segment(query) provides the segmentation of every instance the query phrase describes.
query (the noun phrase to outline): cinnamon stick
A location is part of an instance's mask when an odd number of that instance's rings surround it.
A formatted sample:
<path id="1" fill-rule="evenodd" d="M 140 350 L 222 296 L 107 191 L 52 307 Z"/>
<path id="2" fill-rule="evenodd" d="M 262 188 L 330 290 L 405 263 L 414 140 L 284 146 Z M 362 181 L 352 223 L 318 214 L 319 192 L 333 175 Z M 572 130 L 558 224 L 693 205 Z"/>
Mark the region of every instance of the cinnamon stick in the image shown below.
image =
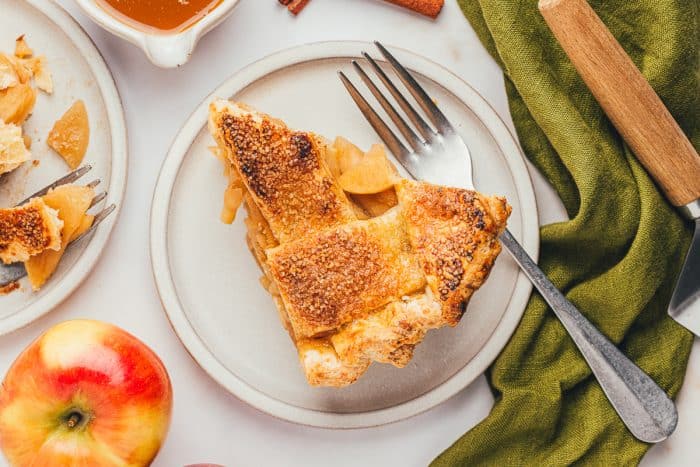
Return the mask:
<path id="1" fill-rule="evenodd" d="M 384 0 L 390 3 L 406 8 L 418 13 L 435 19 L 444 5 L 444 0 Z M 296 15 L 307 5 L 310 0 L 278 0 L 280 4 L 287 6 L 288 10 L 295 15 Z"/>
<path id="2" fill-rule="evenodd" d="M 409 9 L 420 14 L 430 17 L 434 19 L 440 12 L 444 4 L 444 0 L 384 0 L 389 2 Z"/>
<path id="3" fill-rule="evenodd" d="M 308 3 L 311 0 L 280 0 L 281 3 L 285 4 L 290 12 L 295 15 L 299 14 L 302 10 Z"/>

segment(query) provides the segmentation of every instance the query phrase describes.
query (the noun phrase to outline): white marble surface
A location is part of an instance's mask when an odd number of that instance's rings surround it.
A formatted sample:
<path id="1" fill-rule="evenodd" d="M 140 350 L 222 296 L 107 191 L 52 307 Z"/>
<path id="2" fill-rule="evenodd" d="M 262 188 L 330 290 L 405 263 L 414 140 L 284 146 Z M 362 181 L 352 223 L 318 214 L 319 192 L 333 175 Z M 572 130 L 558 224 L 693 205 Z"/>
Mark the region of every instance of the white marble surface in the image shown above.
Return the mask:
<path id="1" fill-rule="evenodd" d="M 453 0 L 449 0 L 437 23 L 373 0 L 316 0 L 296 19 L 273 0 L 243 0 L 231 18 L 203 39 L 191 62 L 178 70 L 163 70 L 153 67 L 139 50 L 93 25 L 70 0 L 59 1 L 81 22 L 98 46 L 114 74 L 125 108 L 130 141 L 129 185 L 121 219 L 101 261 L 85 284 L 65 303 L 37 322 L 0 340 L 0 374 L 4 374 L 16 355 L 35 337 L 54 323 L 77 317 L 90 317 L 118 324 L 141 338 L 162 357 L 174 383 L 175 407 L 171 431 L 155 463 L 156 466 L 174 466 L 197 462 L 214 462 L 227 465 L 387 465 L 417 466 L 424 465 L 485 416 L 493 403 L 484 376 L 450 401 L 420 416 L 385 427 L 351 431 L 335 431 L 303 427 L 283 422 L 254 410 L 219 388 L 190 358 L 171 329 L 162 310 L 153 284 L 148 253 L 148 220 L 150 201 L 158 171 L 171 141 L 193 107 L 227 76 L 254 60 L 282 48 L 313 41 L 346 39 L 383 41 L 426 55 L 460 75 L 481 93 L 510 124 L 510 119 L 500 71 L 483 49 Z M 694 465 L 697 461 L 700 424 L 694 421 L 694 414 L 700 410 L 700 354 L 695 350 L 679 401 L 680 420 L 677 431 L 669 440 L 653 448 L 644 461 L 644 465 Z M 562 218 L 563 210 L 555 196 L 538 175 L 534 174 L 543 223 Z"/>

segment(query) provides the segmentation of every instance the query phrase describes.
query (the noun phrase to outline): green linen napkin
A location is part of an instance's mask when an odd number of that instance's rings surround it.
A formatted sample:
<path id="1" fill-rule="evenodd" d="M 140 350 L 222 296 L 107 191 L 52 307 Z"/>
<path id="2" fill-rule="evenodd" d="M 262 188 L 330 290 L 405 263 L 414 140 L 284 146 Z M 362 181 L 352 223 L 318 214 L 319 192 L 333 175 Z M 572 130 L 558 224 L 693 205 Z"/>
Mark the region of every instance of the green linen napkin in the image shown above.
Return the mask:
<path id="1" fill-rule="evenodd" d="M 503 68 L 512 116 L 525 154 L 550 181 L 563 200 L 571 221 L 542 227 L 540 267 L 580 310 L 673 397 L 681 387 L 693 336 L 666 316 L 666 308 L 690 238 L 690 229 L 673 210 L 617 134 L 551 34 L 537 9 L 537 0 L 457 0 L 486 48 Z M 487 418 L 436 459 L 433 465 L 636 465 L 650 446 L 634 439 L 617 416 L 568 335 L 538 294 L 533 295 L 518 329 L 487 374 L 497 402 Z M 696 147 L 700 147 L 698 72 L 698 36 L 699 2 L 683 0 L 591 0 L 591 4 L 658 93 Z"/>

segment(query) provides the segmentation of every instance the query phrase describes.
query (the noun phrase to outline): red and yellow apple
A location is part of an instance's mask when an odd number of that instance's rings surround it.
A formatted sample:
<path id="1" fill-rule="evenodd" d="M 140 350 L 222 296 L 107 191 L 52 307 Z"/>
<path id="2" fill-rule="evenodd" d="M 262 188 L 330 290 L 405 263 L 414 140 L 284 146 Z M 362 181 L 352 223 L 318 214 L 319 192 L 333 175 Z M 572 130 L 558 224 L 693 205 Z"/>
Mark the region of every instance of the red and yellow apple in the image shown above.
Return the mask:
<path id="1" fill-rule="evenodd" d="M 91 320 L 73 320 L 54 326 L 32 343 L 11 366 L 0 389 L 0 447 L 12 466 L 142 466 L 150 464 L 157 453 L 166 435 L 170 421 L 172 405 L 172 389 L 166 369 L 153 351 L 132 335 L 113 325 Z"/>

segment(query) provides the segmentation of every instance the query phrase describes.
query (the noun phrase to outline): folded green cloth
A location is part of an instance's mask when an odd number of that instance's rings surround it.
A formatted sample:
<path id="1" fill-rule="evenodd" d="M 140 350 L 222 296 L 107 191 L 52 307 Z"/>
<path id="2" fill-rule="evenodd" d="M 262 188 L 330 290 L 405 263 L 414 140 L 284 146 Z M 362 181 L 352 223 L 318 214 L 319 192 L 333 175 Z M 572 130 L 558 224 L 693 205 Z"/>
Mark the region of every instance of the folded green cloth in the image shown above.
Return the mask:
<path id="1" fill-rule="evenodd" d="M 693 336 L 666 315 L 666 308 L 690 238 L 690 226 L 672 209 L 604 115 L 538 13 L 536 0 L 457 0 L 485 46 L 504 69 L 512 116 L 525 154 L 550 181 L 563 200 L 571 221 L 542 227 L 540 267 L 580 310 L 673 397 L 681 387 Z M 521 323 L 507 346 L 487 373 L 497 401 L 489 416 L 436 459 L 433 465 L 636 465 L 650 445 L 635 440 L 619 419 L 568 335 L 538 294 L 533 294 Z M 678 0 L 592 0 L 593 7 L 656 90 L 696 147 L 700 147 L 698 68 L 698 1 Z"/>

